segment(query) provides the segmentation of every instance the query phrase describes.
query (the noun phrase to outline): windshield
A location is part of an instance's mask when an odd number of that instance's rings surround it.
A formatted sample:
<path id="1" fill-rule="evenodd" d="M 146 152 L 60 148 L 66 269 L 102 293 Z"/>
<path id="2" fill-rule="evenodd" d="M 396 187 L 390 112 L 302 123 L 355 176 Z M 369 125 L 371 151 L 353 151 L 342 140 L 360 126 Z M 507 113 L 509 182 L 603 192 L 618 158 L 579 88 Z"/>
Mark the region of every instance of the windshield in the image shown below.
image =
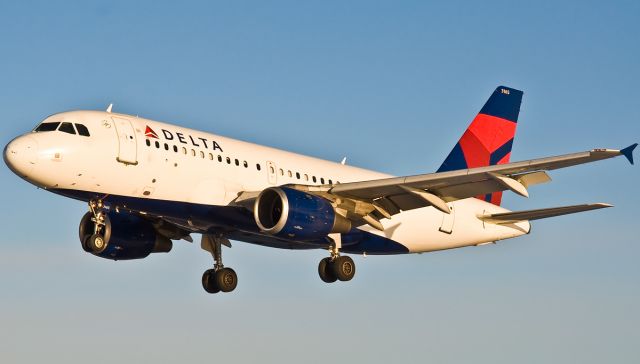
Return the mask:
<path id="1" fill-rule="evenodd" d="M 39 125 L 34 131 L 37 132 L 42 132 L 55 131 L 60 123 L 61 122 L 47 122 Z"/>

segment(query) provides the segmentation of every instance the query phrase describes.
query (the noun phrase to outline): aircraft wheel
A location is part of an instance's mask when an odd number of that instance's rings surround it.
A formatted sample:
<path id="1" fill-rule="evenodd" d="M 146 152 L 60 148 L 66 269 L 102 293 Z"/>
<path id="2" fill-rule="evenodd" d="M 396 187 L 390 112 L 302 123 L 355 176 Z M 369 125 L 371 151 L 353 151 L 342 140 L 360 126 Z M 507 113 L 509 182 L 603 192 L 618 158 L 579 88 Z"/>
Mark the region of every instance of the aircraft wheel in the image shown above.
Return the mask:
<path id="1" fill-rule="evenodd" d="M 216 272 L 215 277 L 216 282 L 218 286 L 222 292 L 229 292 L 233 291 L 236 287 L 238 282 L 237 275 L 233 269 L 229 268 L 222 268 Z"/>
<path id="2" fill-rule="evenodd" d="M 336 282 L 337 278 L 332 269 L 333 264 L 330 258 L 328 257 L 321 260 L 318 267 L 318 272 L 321 279 L 326 283 L 331 283 Z"/>
<path id="3" fill-rule="evenodd" d="M 351 280 L 354 276 L 356 270 L 354 261 L 348 256 L 338 256 L 333 262 L 332 266 L 334 275 L 336 276 L 338 280 L 343 281 L 347 281 Z"/>
<path id="4" fill-rule="evenodd" d="M 220 292 L 220 289 L 216 281 L 216 274 L 215 270 L 211 269 L 210 269 L 206 271 L 205 271 L 202 277 L 202 285 L 205 291 L 211 294 L 212 294 Z"/>
<path id="5" fill-rule="evenodd" d="M 87 239 L 85 244 L 86 248 L 83 245 L 83 249 L 84 248 L 90 252 L 96 254 L 98 254 L 102 252 L 106 249 L 107 245 L 106 241 L 104 240 L 104 236 L 103 236 L 99 234 L 93 234 Z"/>
<path id="6" fill-rule="evenodd" d="M 90 237 L 91 236 L 87 235 L 81 241 L 81 245 L 84 251 L 87 252 L 91 253 L 91 249 L 88 246 L 88 241 Z"/>

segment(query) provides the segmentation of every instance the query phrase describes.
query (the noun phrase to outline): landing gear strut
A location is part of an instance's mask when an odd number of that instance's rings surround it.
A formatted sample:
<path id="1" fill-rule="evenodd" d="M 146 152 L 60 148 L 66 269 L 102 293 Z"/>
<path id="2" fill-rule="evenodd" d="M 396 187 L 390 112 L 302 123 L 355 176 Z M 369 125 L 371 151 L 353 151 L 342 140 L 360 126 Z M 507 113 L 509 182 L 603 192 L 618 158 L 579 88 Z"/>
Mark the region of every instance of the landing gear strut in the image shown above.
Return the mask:
<path id="1" fill-rule="evenodd" d="M 329 247 L 330 257 L 327 257 L 321 260 L 318 267 L 318 272 L 321 279 L 327 283 L 332 283 L 337 280 L 344 281 L 349 281 L 355 276 L 355 262 L 348 256 L 340 256 L 339 250 L 340 244 L 340 237 L 333 237 L 333 243 L 331 243 Z"/>
<path id="2" fill-rule="evenodd" d="M 104 234 L 106 223 L 106 215 L 104 209 L 104 205 L 102 200 L 89 200 L 89 209 L 92 215 L 91 220 L 94 224 L 93 234 L 89 235 L 81 241 L 82 246 L 85 251 L 96 254 L 102 253 L 107 247 L 107 246 Z"/>
<path id="3" fill-rule="evenodd" d="M 231 246 L 230 241 L 221 235 L 203 235 L 201 244 L 203 249 L 210 251 L 214 259 L 214 267 L 204 272 L 202 279 L 202 284 L 205 291 L 211 294 L 221 292 L 231 292 L 236 288 L 238 280 L 235 272 L 233 269 L 224 267 L 222 261 L 221 245 Z"/>

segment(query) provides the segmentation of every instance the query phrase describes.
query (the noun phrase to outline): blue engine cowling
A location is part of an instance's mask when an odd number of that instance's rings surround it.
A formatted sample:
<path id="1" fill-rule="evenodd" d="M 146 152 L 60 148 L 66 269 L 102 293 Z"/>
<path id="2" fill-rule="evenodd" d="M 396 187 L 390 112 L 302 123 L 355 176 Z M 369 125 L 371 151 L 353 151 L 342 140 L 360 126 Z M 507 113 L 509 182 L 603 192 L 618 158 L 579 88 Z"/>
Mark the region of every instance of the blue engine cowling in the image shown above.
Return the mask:
<path id="1" fill-rule="evenodd" d="M 167 238 L 157 233 L 153 226 L 149 221 L 131 213 L 123 212 L 107 211 L 105 218 L 105 226 L 103 230 L 104 240 L 107 246 L 102 252 L 93 254 L 102 258 L 117 260 L 122 260 L 141 259 L 147 257 L 150 253 L 161 252 L 169 252 L 172 247 L 172 242 Z M 81 243 L 94 233 L 94 224 L 91 220 L 92 214 L 89 212 L 83 216 L 80 224 L 79 231 Z"/>
<path id="2" fill-rule="evenodd" d="M 310 240 L 321 239 L 331 233 L 345 233 L 351 230 L 351 221 L 337 213 L 329 200 L 298 190 L 286 187 L 271 187 L 262 191 L 256 200 L 254 207 L 254 218 L 259 228 L 265 233 L 284 238 L 296 240 Z"/>

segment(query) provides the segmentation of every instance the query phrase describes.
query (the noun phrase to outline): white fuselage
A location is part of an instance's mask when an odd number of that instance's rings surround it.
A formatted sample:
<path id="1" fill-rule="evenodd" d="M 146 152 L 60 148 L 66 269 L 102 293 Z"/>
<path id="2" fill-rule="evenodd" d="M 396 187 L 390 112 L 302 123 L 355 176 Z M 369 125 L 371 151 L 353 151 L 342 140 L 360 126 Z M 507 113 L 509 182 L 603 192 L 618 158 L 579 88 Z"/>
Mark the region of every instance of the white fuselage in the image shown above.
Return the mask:
<path id="1" fill-rule="evenodd" d="M 259 192 L 268 187 L 289 184 L 316 185 L 361 181 L 391 177 L 385 174 L 288 152 L 177 126 L 127 115 L 95 111 L 75 111 L 51 115 L 45 122 L 54 121 L 80 123 L 87 126 L 91 135 L 87 137 L 57 131 L 28 133 L 16 139 L 5 148 L 5 161 L 16 173 L 37 186 L 56 191 L 84 191 L 96 194 L 125 196 L 143 201 L 171 201 L 223 207 L 231 205 L 241 192 Z M 489 224 L 478 219 L 479 215 L 508 211 L 500 207 L 474 198 L 449 203 L 452 214 L 445 214 L 431 206 L 402 212 L 389 219 L 383 219 L 384 233 L 365 225 L 358 228 L 363 231 L 385 237 L 403 245 L 411 252 L 423 252 L 474 245 L 518 236 L 528 233 L 530 229 L 529 222 L 503 225 Z M 151 215 L 160 215 L 151 207 L 147 210 L 135 208 Z"/>

